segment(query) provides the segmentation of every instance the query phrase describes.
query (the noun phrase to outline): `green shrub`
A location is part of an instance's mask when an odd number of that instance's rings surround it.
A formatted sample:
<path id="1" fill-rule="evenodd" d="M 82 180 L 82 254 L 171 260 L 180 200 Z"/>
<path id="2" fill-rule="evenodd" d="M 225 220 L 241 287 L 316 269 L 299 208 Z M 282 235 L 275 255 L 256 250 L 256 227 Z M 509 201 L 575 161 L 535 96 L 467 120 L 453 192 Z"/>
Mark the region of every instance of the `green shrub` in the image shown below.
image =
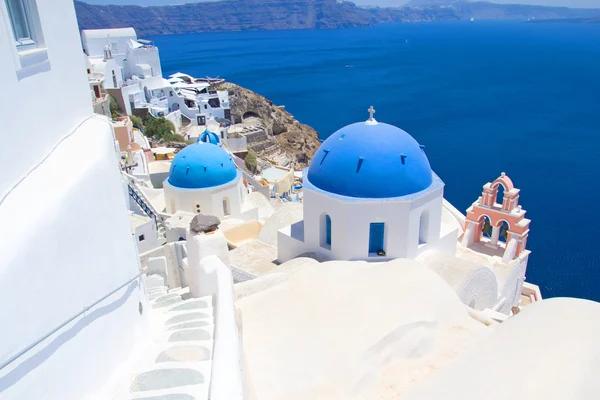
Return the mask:
<path id="1" fill-rule="evenodd" d="M 114 97 L 115 96 L 109 95 L 109 107 L 111 114 L 112 118 L 114 119 L 118 118 L 119 114 L 122 112 L 118 103 Z"/>
<path id="2" fill-rule="evenodd" d="M 172 122 L 164 118 L 156 118 L 149 114 L 147 115 L 145 126 L 145 135 L 153 138 L 157 140 L 168 141 L 178 141 L 183 142 L 184 138 L 180 135 L 175 134 L 176 128 Z"/>
<path id="3" fill-rule="evenodd" d="M 129 117 L 133 124 L 136 125 L 136 124 L 142 127 L 143 129 L 144 125 L 143 120 L 139 117 L 134 115 L 130 115 Z"/>
<path id="4" fill-rule="evenodd" d="M 257 169 L 258 164 L 257 161 L 257 153 L 250 147 L 248 147 L 248 152 L 244 160 L 246 166 L 251 172 L 255 172 Z"/>

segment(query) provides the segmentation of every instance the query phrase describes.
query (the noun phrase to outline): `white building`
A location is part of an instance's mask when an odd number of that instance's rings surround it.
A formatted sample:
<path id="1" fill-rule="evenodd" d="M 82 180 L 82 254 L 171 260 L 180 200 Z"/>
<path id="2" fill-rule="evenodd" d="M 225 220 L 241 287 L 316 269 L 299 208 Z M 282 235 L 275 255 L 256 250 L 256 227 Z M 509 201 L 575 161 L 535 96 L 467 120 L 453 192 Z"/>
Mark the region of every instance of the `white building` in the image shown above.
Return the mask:
<path id="1" fill-rule="evenodd" d="M 196 144 L 189 145 L 177 153 L 171 165 L 168 179 L 164 181 L 163 186 L 167 213 L 172 214 L 178 211 L 184 211 L 199 214 L 213 215 L 223 219 L 228 217 L 246 220 L 258 220 L 258 210 L 246 202 L 248 193 L 242 178 L 242 171 L 236 168 L 231 156 L 219 145 L 198 140 Z M 218 140 L 215 134 L 212 138 Z"/>
<path id="2" fill-rule="evenodd" d="M 169 77 L 168 82 L 172 85 L 174 92 L 169 94 L 169 103 L 171 108 L 181 110 L 181 113 L 190 119 L 193 126 L 205 126 L 211 117 L 218 119 L 227 120 L 232 124 L 228 90 L 215 90 L 214 87 L 224 81 L 220 79 L 195 78 L 187 74 L 178 72 Z"/>
<path id="3" fill-rule="evenodd" d="M 423 148 L 408 133 L 391 125 L 379 123 L 373 118 L 371 109 L 371 118 L 363 123 L 355 123 L 340 129 L 323 142 L 304 174 L 303 220 L 278 231 L 278 261 L 284 262 L 307 253 L 316 253 L 331 260 L 353 260 L 382 261 L 401 258 L 416 259 L 437 272 L 454 288 L 461 301 L 475 309 L 489 309 L 507 314 L 521 301 L 529 252 L 522 247 L 503 258 L 504 246 L 497 241 L 488 243 L 470 231 L 465 233 L 465 226 L 481 230 L 484 225 L 484 219 L 470 212 L 470 222 L 443 198 L 443 182 L 432 170 Z M 507 186 L 509 179 L 503 175 L 495 187 L 502 183 Z M 463 236 L 468 238 L 461 240 L 467 244 L 459 246 L 459 239 Z M 476 243 L 469 242 L 468 237 L 477 237 Z M 514 228 L 508 235 L 519 234 Z M 528 231 L 528 221 L 522 230 Z"/>
<path id="4" fill-rule="evenodd" d="M 157 235 L 157 228 L 155 222 L 149 217 L 131 213 L 129 216 L 130 221 L 132 238 L 137 247 L 140 254 L 159 247 L 159 243 Z"/>
<path id="5" fill-rule="evenodd" d="M 124 112 L 131 115 L 135 109 L 147 109 L 154 117 L 164 117 L 172 121 L 179 130 L 181 124 L 180 119 L 181 114 L 187 117 L 193 126 L 205 126 L 210 117 L 226 120 L 231 120 L 228 91 L 213 89 L 213 85 L 223 82 L 224 80 L 200 79 L 181 73 L 170 75 L 169 80 L 163 79 L 158 48 L 148 41 L 139 39 L 133 28 L 117 29 L 83 30 L 81 34 L 84 51 L 89 59 L 92 74 L 102 74 L 104 88 L 116 98 Z"/>
<path id="6" fill-rule="evenodd" d="M 169 82 L 163 79 L 158 48 L 150 42 L 138 38 L 133 28 L 119 29 L 82 30 L 81 37 L 84 51 L 88 58 L 90 66 L 90 73 L 95 76 L 102 76 L 103 88 L 113 95 L 125 113 L 132 114 L 135 109 L 147 109 L 154 117 L 164 117 L 172 121 L 178 129 L 181 124 L 179 111 L 170 109 L 167 97 L 171 88 Z"/>
<path id="7" fill-rule="evenodd" d="M 456 228 L 442 224 L 443 182 L 431 169 L 424 151 L 409 134 L 396 127 L 370 120 L 365 123 L 356 123 L 343 128 L 333 134 L 321 145 L 304 176 L 304 219 L 290 227 L 288 231 L 280 233 L 278 242 L 279 261 L 286 261 L 305 252 L 320 252 L 334 259 L 378 261 L 399 258 L 413 258 L 430 248 L 454 254 L 458 234 Z"/>
<path id="8" fill-rule="evenodd" d="M 83 399 L 101 390 L 114 376 L 116 365 L 122 365 L 146 340 L 148 303 L 142 289 L 139 260 L 131 235 L 125 196 L 122 189 L 115 151 L 112 126 L 106 117 L 93 114 L 85 63 L 82 55 L 74 6 L 71 0 L 38 1 L 30 0 L 0 1 L 0 83 L 12 96 L 0 109 L 2 144 L 19 151 L 6 152 L 0 161 L 0 218 L 4 226 L 0 248 L 0 356 L 0 396 L 4 399 Z M 30 105 L 32 92 L 37 98 L 61 100 L 46 102 L 32 114 Z"/>

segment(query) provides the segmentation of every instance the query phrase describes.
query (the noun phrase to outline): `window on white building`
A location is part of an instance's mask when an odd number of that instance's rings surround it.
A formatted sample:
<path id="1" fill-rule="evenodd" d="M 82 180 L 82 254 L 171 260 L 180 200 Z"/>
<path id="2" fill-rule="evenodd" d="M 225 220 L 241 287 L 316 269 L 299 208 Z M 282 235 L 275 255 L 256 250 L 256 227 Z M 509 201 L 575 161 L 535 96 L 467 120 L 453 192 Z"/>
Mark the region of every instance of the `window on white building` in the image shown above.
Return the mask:
<path id="1" fill-rule="evenodd" d="M 419 244 L 425 244 L 428 242 L 429 238 L 429 212 L 430 211 L 426 210 L 421 214 L 419 226 Z"/>
<path id="2" fill-rule="evenodd" d="M 6 5 L 11 24 L 14 37 L 17 47 L 22 48 L 36 47 L 38 42 L 41 40 L 41 34 L 39 31 L 39 23 L 37 17 L 37 12 L 36 5 L 34 0 L 5 0 Z"/>
<path id="3" fill-rule="evenodd" d="M 228 197 L 225 197 L 223 200 L 223 210 L 224 216 L 226 216 L 230 215 L 230 202 Z"/>
<path id="4" fill-rule="evenodd" d="M 145 240 L 145 236 L 143 235 L 139 235 L 138 238 L 139 242 L 141 242 Z"/>

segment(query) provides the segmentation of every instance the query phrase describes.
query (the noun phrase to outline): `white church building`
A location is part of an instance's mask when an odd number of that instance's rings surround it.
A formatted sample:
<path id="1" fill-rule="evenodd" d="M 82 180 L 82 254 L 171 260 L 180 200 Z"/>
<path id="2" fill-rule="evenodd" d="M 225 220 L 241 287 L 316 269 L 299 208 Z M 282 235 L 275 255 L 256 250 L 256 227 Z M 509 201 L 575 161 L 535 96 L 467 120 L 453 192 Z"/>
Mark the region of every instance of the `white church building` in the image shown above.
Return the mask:
<path id="1" fill-rule="evenodd" d="M 524 219 L 524 211 L 508 200 L 519 193 L 505 174 L 492 183 L 483 187 L 491 193 L 486 204 L 474 203 L 466 217 L 443 198 L 444 183 L 432 170 L 423 147 L 408 133 L 394 126 L 377 122 L 373 117 L 374 110 L 371 106 L 369 119 L 365 122 L 351 124 L 338 130 L 323 142 L 304 174 L 303 219 L 278 231 L 277 247 L 278 261 L 282 263 L 307 254 L 318 254 L 325 259 L 337 260 L 381 262 L 396 259 L 412 259 L 437 272 L 452 286 L 463 303 L 477 310 L 487 309 L 506 314 L 521 301 L 529 253 L 524 246 L 528 232 L 529 220 Z M 505 198 L 506 211 L 498 204 L 494 204 L 499 185 L 507 188 Z M 508 219 L 512 223 L 507 231 L 501 224 Z M 489 238 L 484 234 L 489 230 L 495 233 Z M 521 245 L 514 244 L 522 237 Z M 505 242 L 497 240 L 501 234 Z"/>
<path id="2" fill-rule="evenodd" d="M 457 230 L 442 223 L 443 197 L 444 183 L 432 170 L 423 148 L 414 138 L 404 131 L 394 126 L 378 122 L 371 116 L 368 121 L 349 125 L 337 131 L 324 141 L 314 157 L 308 169 L 304 171 L 304 216 L 303 220 L 279 232 L 278 245 L 278 260 L 283 262 L 307 252 L 321 253 L 338 260 L 358 260 L 381 261 L 398 258 L 413 258 L 427 250 L 434 249 L 453 254 L 456 248 Z"/>
<path id="3" fill-rule="evenodd" d="M 242 171 L 237 168 L 230 154 L 220 146 L 221 143 L 217 135 L 211 132 L 205 132 L 195 144 L 188 145 L 177 154 L 172 162 L 168 178 L 164 181 L 163 186 L 167 214 L 173 214 L 178 211 L 184 211 L 196 214 L 214 215 L 222 219 L 229 217 L 245 220 L 258 220 L 258 209 L 247 203 L 248 191 L 244 184 Z"/>

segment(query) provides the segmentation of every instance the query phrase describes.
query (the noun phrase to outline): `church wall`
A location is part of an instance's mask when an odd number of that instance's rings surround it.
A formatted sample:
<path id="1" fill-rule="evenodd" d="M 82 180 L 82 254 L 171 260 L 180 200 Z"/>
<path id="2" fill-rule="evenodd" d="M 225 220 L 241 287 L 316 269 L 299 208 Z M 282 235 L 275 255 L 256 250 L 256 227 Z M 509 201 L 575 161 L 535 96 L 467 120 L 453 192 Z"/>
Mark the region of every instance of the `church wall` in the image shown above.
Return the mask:
<path id="1" fill-rule="evenodd" d="M 440 240 L 440 234 L 442 213 L 443 201 L 443 189 L 439 188 L 416 200 L 412 204 L 414 208 L 410 211 L 409 226 L 409 232 L 408 239 L 406 243 L 406 252 L 408 257 L 413 258 L 422 252 L 432 248 L 437 248 Z M 427 239 L 425 243 L 420 243 L 421 217 L 424 213 L 428 214 L 424 228 L 427 232 Z"/>
<path id="2" fill-rule="evenodd" d="M 304 205 L 305 245 L 310 249 L 317 249 L 322 248 L 321 243 L 322 231 L 321 216 L 324 212 L 330 216 L 332 226 L 331 255 L 336 259 L 365 259 L 376 260 L 416 256 L 416 251 L 418 244 L 418 219 L 424 206 L 430 210 L 430 228 L 434 233 L 436 228 L 438 233 L 441 215 L 442 193 L 441 188 L 429 193 L 425 198 L 434 198 L 411 212 L 411 208 L 420 203 L 420 199 L 402 201 L 398 200 L 383 199 L 379 201 L 361 201 L 351 200 L 347 201 L 305 188 Z M 370 227 L 371 222 L 385 222 L 385 242 L 386 257 L 370 256 L 368 252 Z"/>
<path id="3" fill-rule="evenodd" d="M 245 188 L 241 179 L 241 174 L 238 174 L 237 182 L 210 189 L 184 189 L 176 188 L 169 184 L 167 179 L 163 184 L 166 205 L 168 213 L 172 214 L 176 211 L 185 211 L 197 214 L 196 202 L 200 205 L 200 213 L 207 215 L 214 215 L 221 219 L 225 218 L 223 211 L 223 199 L 228 196 L 230 204 L 230 217 L 236 217 L 241 215 L 242 199 Z M 174 201 L 175 209 L 172 208 L 172 198 Z"/>
<path id="4" fill-rule="evenodd" d="M 110 380 L 116 366 L 127 362 L 128 358 L 144 341 L 149 306 L 141 287 L 140 266 L 130 228 L 125 195 L 123 191 L 114 148 L 111 123 L 104 117 L 97 116 L 85 123 L 63 142 L 4 199 L 0 206 L 0 218 L 10 239 L 0 241 L 0 302 L 6 305 L 0 317 L 0 363 L 32 344 L 111 292 L 116 292 L 75 319 L 0 371 L 0 397 L 10 399 L 47 399 L 76 400 L 86 398 L 101 390 Z M 81 151 L 87 148 L 95 151 Z"/>
<path id="5" fill-rule="evenodd" d="M 501 264 L 494 267 L 494 271 L 498 279 L 500 293 L 499 294 L 499 298 L 500 300 L 504 299 L 504 304 L 497 311 L 507 314 L 509 314 L 512 307 L 518 305 L 520 298 L 525 277 L 528 258 L 529 253 L 527 253 L 518 258 L 512 263 L 508 265 Z M 507 268 L 511 272 L 506 272 Z"/>

